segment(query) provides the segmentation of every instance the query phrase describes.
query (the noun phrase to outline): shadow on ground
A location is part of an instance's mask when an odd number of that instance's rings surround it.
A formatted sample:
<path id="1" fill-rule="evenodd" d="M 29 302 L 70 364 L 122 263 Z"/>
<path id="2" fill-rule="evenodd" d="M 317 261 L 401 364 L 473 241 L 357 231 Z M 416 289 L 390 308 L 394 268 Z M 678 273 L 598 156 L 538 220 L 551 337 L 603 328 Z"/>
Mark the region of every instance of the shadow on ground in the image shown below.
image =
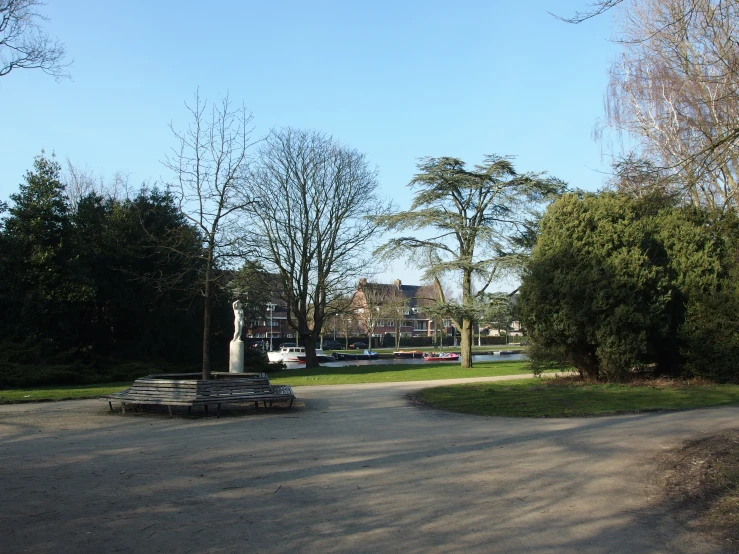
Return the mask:
<path id="1" fill-rule="evenodd" d="M 681 438 L 706 428 L 731 427 L 739 410 L 730 409 L 569 420 L 525 420 L 473 417 L 413 407 L 404 397 L 405 389 L 333 388 L 301 389 L 293 410 L 227 411 L 222 418 L 170 418 L 165 414 L 107 414 L 107 403 L 89 401 L 0 408 L 0 457 L 3 461 L 0 530 L 6 552 L 233 552 L 253 549 L 262 552 L 493 552 L 520 553 L 569 552 L 723 552 L 721 547 L 681 528 L 647 486 L 652 457 Z"/>

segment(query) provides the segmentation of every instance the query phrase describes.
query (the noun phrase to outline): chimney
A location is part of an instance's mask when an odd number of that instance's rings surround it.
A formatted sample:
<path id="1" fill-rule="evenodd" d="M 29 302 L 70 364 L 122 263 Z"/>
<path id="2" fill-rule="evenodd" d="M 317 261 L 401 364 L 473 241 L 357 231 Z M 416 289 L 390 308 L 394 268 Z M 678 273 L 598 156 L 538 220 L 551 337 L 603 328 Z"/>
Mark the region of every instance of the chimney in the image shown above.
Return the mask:
<path id="1" fill-rule="evenodd" d="M 394 284 L 398 290 L 401 290 L 402 286 L 401 280 L 397 279 L 394 282 Z"/>

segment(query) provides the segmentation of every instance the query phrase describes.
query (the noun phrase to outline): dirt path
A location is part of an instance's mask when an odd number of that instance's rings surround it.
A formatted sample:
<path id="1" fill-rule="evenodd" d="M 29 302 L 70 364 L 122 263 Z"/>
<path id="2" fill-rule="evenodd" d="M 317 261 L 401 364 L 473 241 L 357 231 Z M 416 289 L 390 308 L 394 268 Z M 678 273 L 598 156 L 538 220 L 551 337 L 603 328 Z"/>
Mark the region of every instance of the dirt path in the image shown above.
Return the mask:
<path id="1" fill-rule="evenodd" d="M 109 414 L 107 404 L 99 400 L 0 406 L 0 553 L 152 552 L 203 553 L 240 552 L 400 552 L 412 554 L 447 552 L 715 553 L 722 548 L 684 530 L 671 518 L 646 485 L 654 456 L 685 438 L 739 426 L 739 407 L 597 418 L 536 420 L 463 416 L 410 405 L 404 396 L 429 382 L 299 388 L 294 409 L 194 419 L 161 415 Z"/>

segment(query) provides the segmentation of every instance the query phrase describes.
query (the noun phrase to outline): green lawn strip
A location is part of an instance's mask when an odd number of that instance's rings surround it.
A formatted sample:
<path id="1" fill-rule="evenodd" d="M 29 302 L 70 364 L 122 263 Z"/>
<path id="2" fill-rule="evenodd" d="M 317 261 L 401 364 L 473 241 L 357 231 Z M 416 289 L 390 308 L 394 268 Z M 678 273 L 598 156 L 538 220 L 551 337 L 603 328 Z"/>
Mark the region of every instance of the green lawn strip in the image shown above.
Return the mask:
<path id="1" fill-rule="evenodd" d="M 634 386 L 619 384 L 580 384 L 562 380 L 525 379 L 512 381 L 436 387 L 419 391 L 418 398 L 422 401 L 438 408 L 456 412 L 490 416 L 525 417 L 570 417 L 614 414 L 658 410 L 674 410 L 739 404 L 739 385 L 688 384 L 684 385 L 666 384 L 651 386 Z"/>
<path id="2" fill-rule="evenodd" d="M 525 361 L 513 361 L 509 362 L 492 362 L 478 363 L 471 369 L 462 369 L 458 363 L 434 363 L 391 365 L 371 365 L 288 370 L 269 374 L 270 380 L 273 384 L 288 384 L 294 386 L 327 385 L 434 380 L 469 377 L 512 375 L 530 373 L 529 364 Z M 93 398 L 119 391 L 129 387 L 131 382 L 118 382 L 93 385 L 59 386 L 48 386 L 31 389 L 14 389 L 0 390 L 0 403 L 11 403 Z"/>
<path id="3" fill-rule="evenodd" d="M 270 381 L 275 384 L 288 384 L 294 386 L 349 384 L 414 381 L 436 380 L 457 378 L 513 375 L 530 373 L 528 361 L 512 361 L 510 362 L 492 362 L 476 363 L 472 369 L 464 369 L 457 363 L 436 363 L 331 367 L 323 367 L 311 369 L 296 369 L 270 374 Z"/>
<path id="4" fill-rule="evenodd" d="M 96 384 L 90 385 L 48 386 L 31 389 L 16 389 L 0 390 L 0 403 L 15 403 L 77 399 L 94 398 L 123 390 L 131 386 L 131 382 L 113 382 L 115 383 Z"/>

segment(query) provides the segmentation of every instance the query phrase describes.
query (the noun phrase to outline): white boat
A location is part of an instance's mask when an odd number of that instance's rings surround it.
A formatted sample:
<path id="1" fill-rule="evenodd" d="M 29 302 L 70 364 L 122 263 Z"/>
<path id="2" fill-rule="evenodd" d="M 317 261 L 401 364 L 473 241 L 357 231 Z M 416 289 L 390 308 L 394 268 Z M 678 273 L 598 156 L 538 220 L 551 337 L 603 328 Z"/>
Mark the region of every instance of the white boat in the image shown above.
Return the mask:
<path id="1" fill-rule="evenodd" d="M 305 363 L 306 356 L 305 347 L 295 346 L 289 346 L 285 347 L 281 347 L 279 350 L 266 353 L 270 362 L 299 363 Z M 334 361 L 334 358 L 325 354 L 322 349 L 317 349 L 315 350 L 317 361 Z"/>

